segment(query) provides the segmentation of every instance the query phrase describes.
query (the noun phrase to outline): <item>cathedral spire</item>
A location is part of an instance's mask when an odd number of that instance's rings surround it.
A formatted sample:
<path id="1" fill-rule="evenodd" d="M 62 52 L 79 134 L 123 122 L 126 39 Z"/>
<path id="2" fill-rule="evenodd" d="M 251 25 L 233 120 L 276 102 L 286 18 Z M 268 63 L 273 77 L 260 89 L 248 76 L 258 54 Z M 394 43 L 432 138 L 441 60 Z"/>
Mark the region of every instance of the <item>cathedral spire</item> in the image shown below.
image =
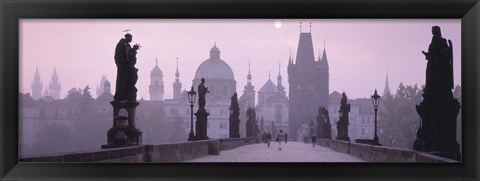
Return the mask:
<path id="1" fill-rule="evenodd" d="M 388 70 L 386 76 L 385 88 L 384 89 L 383 96 L 389 95 L 390 97 L 391 94 L 389 86 L 388 75 Z"/>
<path id="2" fill-rule="evenodd" d="M 178 56 L 176 59 L 176 69 L 175 78 L 176 80 L 179 79 L 180 73 L 179 75 L 178 64 Z"/>
<path id="3" fill-rule="evenodd" d="M 250 68 L 250 58 L 249 60 L 249 66 L 247 78 L 247 84 L 250 85 L 251 85 L 252 75 L 251 77 Z"/>
<path id="4" fill-rule="evenodd" d="M 36 67 L 36 71 L 34 76 L 34 80 L 31 86 L 32 91 L 32 95 L 31 95 L 33 99 L 37 100 L 41 98 L 42 97 L 42 93 L 43 85 L 41 81 L 40 75 L 38 69 L 38 64 Z"/>
<path id="5" fill-rule="evenodd" d="M 181 84 L 179 79 L 180 75 L 178 68 L 178 56 L 176 59 L 176 67 L 175 78 L 175 82 L 173 84 L 173 97 L 174 99 L 180 96 L 181 96 L 181 92 L 182 84 Z"/>

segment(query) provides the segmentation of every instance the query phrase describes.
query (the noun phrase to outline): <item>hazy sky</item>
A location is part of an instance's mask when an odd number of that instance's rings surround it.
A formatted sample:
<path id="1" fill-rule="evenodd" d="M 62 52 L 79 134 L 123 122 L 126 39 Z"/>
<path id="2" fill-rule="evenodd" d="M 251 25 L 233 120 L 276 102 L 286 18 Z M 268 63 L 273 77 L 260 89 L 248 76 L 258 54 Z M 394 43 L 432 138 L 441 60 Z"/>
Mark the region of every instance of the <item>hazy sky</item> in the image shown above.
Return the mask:
<path id="1" fill-rule="evenodd" d="M 268 79 L 271 71 L 271 79 L 276 83 L 280 62 L 281 74 L 288 93 L 288 79 L 287 70 L 289 51 L 296 52 L 300 32 L 312 32 L 314 51 L 316 60 L 324 48 L 324 38 L 330 69 L 330 92 L 336 90 L 340 92 L 345 91 L 350 98 L 369 97 L 375 88 L 383 93 L 386 75 L 388 69 L 391 92 L 394 93 L 400 82 L 409 85 L 425 83 L 425 75 L 426 61 L 421 51 L 427 51 L 432 38 L 431 27 L 437 25 L 441 27 L 443 37 L 452 40 L 454 49 L 454 85 L 460 84 L 461 46 L 461 23 L 460 19 L 450 20 L 313 20 L 308 19 L 294 20 L 280 20 L 281 26 L 273 19 L 261 20 L 181 20 L 177 19 L 141 20 L 47 20 L 21 19 L 20 26 L 20 92 L 29 92 L 37 65 L 45 88 L 49 83 L 55 66 L 62 85 L 61 95 L 63 99 L 71 88 L 82 88 L 90 84 L 92 96 L 96 97 L 95 90 L 103 74 L 112 82 L 112 94 L 115 87 L 116 68 L 113 57 L 116 44 L 123 37 L 125 29 L 130 29 L 133 36 L 132 45 L 139 42 L 142 46 L 137 55 L 138 81 L 138 99 L 142 98 L 149 99 L 148 88 L 150 81 L 150 72 L 155 65 L 155 59 L 158 58 L 158 64 L 164 75 L 165 94 L 164 98 L 171 98 L 177 56 L 183 91 L 189 89 L 197 67 L 209 57 L 210 48 L 216 43 L 221 52 L 221 58 L 231 66 L 237 83 L 237 92 L 241 95 L 246 81 L 249 59 L 251 62 L 252 81 L 257 92 Z M 299 22 L 303 22 L 301 31 Z"/>

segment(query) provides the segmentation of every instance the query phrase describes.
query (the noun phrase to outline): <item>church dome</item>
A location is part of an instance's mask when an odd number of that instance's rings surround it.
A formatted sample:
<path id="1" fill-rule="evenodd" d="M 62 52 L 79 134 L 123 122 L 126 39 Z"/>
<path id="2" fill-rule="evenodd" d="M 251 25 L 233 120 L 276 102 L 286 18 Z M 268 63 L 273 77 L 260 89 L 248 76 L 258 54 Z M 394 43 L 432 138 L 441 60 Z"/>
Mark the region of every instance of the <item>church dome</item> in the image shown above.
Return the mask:
<path id="1" fill-rule="evenodd" d="M 195 79 L 199 79 L 203 78 L 208 79 L 219 79 L 230 80 L 234 80 L 234 75 L 232 70 L 230 66 L 224 61 L 220 59 L 220 50 L 214 45 L 215 46 L 211 48 L 210 53 L 210 59 L 205 60 L 197 69 L 196 73 L 195 74 Z"/>

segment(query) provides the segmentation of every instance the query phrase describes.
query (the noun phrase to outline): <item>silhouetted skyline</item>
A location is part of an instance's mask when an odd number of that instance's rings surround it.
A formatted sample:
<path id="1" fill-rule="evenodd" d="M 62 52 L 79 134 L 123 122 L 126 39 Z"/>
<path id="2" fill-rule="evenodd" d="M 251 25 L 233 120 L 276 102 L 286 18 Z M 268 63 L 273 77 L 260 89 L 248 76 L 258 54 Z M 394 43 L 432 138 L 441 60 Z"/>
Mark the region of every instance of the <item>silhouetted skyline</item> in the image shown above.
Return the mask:
<path id="1" fill-rule="evenodd" d="M 210 49 L 215 43 L 221 52 L 221 58 L 232 67 L 237 85 L 237 93 L 241 93 L 247 80 L 249 60 L 251 64 L 252 82 L 257 92 L 270 77 L 274 83 L 279 72 L 279 63 L 284 86 L 288 89 L 287 65 L 290 51 L 295 55 L 300 32 L 312 32 L 316 60 L 326 48 L 330 69 L 330 91 L 347 92 L 349 98 L 369 97 L 375 89 L 383 93 L 387 69 L 391 91 L 394 95 L 400 81 L 407 85 L 425 85 L 425 75 L 426 61 L 421 51 L 426 51 L 431 40 L 431 27 L 437 25 L 441 27 L 443 37 L 452 40 L 454 49 L 454 85 L 460 85 L 461 45 L 461 20 L 455 20 L 280 20 L 282 26 L 273 19 L 266 20 L 20 20 L 20 93 L 32 92 L 30 87 L 37 65 L 44 87 L 48 86 L 55 66 L 62 86 L 60 98 L 64 98 L 71 88 L 82 88 L 89 84 L 94 92 L 103 74 L 107 76 L 111 84 L 113 94 L 115 85 L 116 69 L 113 56 L 116 43 L 123 37 L 125 29 L 130 29 L 133 36 L 132 44 L 138 43 L 142 45 L 137 55 L 138 79 L 137 85 L 138 93 L 137 99 L 149 99 L 148 88 L 150 81 L 150 72 L 155 65 L 155 58 L 159 60 L 158 65 L 163 72 L 166 99 L 172 98 L 173 85 L 177 59 L 183 90 L 189 90 L 197 67 L 208 58 Z M 303 25 L 300 31 L 300 21 Z"/>

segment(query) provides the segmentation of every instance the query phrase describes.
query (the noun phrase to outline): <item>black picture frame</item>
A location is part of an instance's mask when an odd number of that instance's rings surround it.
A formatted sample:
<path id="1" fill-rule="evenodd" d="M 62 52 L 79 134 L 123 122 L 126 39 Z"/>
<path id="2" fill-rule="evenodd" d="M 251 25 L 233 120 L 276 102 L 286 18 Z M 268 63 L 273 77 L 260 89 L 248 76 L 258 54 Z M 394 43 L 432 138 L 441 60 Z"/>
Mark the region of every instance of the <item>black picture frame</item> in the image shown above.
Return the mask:
<path id="1" fill-rule="evenodd" d="M 456 180 L 479 180 L 479 175 L 479 90 L 479 81 L 480 5 L 478 0 L 306 0 L 299 1 L 263 0 L 199 0 L 181 0 L 177 1 L 167 0 L 120 1 L 68 0 L 41 0 L 37 1 L 25 0 L 1 0 L 0 5 L 0 25 L 1 29 L 0 44 L 0 73 L 0 117 L 0 179 L 7 180 L 87 180 L 161 180 L 215 179 L 220 180 L 297 180 L 301 179 L 324 180 Z M 206 19 L 215 18 L 225 19 L 282 18 L 309 19 L 313 18 L 384 19 L 415 19 L 419 18 L 448 19 L 462 19 L 462 92 L 463 162 L 454 164 L 404 163 L 400 164 L 372 163 L 365 164 L 343 163 L 314 164 L 298 163 L 265 163 L 259 164 L 247 163 L 223 164 L 217 163 L 139 164 L 62 163 L 18 163 L 18 130 L 19 22 L 21 18 L 63 18 L 67 19 L 112 18 L 118 19 L 129 18 L 183 18 Z"/>

